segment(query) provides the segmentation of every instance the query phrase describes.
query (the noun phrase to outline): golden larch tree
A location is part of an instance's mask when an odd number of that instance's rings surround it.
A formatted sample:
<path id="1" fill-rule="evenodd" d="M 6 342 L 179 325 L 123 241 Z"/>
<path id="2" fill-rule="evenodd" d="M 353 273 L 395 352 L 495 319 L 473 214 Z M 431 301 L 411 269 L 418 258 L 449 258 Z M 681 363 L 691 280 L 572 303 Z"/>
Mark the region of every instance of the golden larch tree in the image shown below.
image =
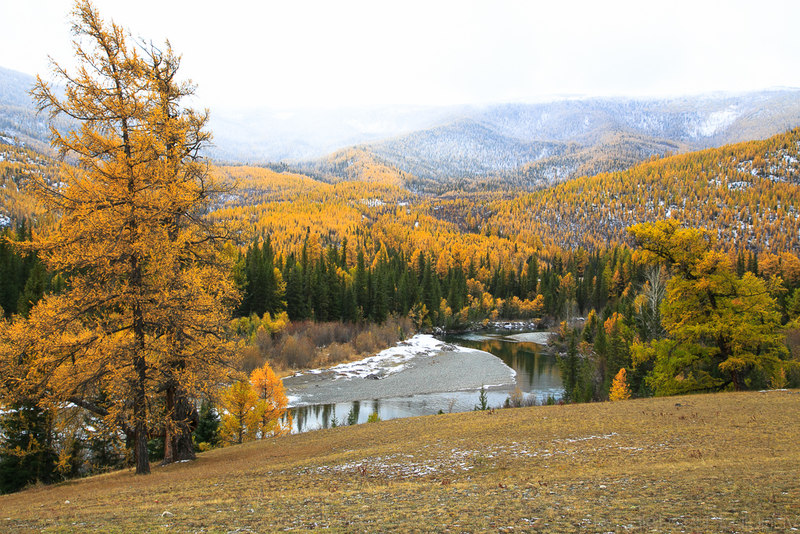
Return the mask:
<path id="1" fill-rule="evenodd" d="M 616 401 L 627 400 L 632 396 L 627 382 L 625 368 L 621 368 L 614 378 L 610 389 L 609 396 L 609 401 Z"/>
<path id="2" fill-rule="evenodd" d="M 73 12 L 77 71 L 72 73 L 54 63 L 54 72 L 64 87 L 63 98 L 40 78 L 33 92 L 41 110 L 75 119 L 81 127 L 65 134 L 51 128 L 53 146 L 78 164 L 64 167 L 59 184 L 36 178 L 32 184 L 55 220 L 39 229 L 32 245 L 48 268 L 68 277 L 65 291 L 44 297 L 31 311 L 28 321 L 18 323 L 15 344 L 28 361 L 27 385 L 40 389 L 52 403 L 74 402 L 120 425 L 133 441 L 137 473 L 149 473 L 147 442 L 150 429 L 159 423 L 168 429 L 167 448 L 173 458 L 177 442 L 186 443 L 193 407 L 190 396 L 222 381 L 221 363 L 233 354 L 223 330 L 237 294 L 229 275 L 232 259 L 220 253 L 220 235 L 204 223 L 203 216 L 215 188 L 198 153 L 210 136 L 203 130 L 208 116 L 180 108 L 179 101 L 193 91 L 192 85 L 175 80 L 179 64 L 168 43 L 163 51 L 151 45 L 129 45 L 125 31 L 115 23 L 105 24 L 89 1 L 78 1 Z M 163 399 L 168 411 L 163 418 L 149 412 L 156 399 Z"/>
<path id="3" fill-rule="evenodd" d="M 250 376 L 250 382 L 259 399 L 252 414 L 250 425 L 258 436 L 262 439 L 271 436 L 285 435 L 291 431 L 292 421 L 291 414 L 287 411 L 288 401 L 282 381 L 266 363 L 263 367 L 255 369 Z M 285 421 L 280 421 L 286 417 Z"/>

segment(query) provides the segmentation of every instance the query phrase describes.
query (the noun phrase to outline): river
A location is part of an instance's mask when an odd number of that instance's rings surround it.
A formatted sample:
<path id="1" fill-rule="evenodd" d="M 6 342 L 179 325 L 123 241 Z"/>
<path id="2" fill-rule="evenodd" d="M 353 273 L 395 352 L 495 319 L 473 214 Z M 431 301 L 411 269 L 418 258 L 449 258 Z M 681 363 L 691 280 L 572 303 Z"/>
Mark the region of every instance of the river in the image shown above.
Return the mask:
<path id="1" fill-rule="evenodd" d="M 527 399 L 541 405 L 549 398 L 559 398 L 563 391 L 556 358 L 544 344 L 548 333 L 538 332 L 522 333 L 492 332 L 447 336 L 437 339 L 427 336 L 423 343 L 428 351 L 427 356 L 405 357 L 397 367 L 388 367 L 390 371 L 399 370 L 392 377 L 392 385 L 401 384 L 404 376 L 409 379 L 434 376 L 433 381 L 447 391 L 427 390 L 423 393 L 404 395 L 389 386 L 389 380 L 367 380 L 375 377 L 374 367 L 366 366 L 368 370 L 356 377 L 352 370 L 364 367 L 362 361 L 340 367 L 346 369 L 336 376 L 326 371 L 317 371 L 283 380 L 292 404 L 293 432 L 302 432 L 329 427 L 333 424 L 365 423 L 373 412 L 382 420 L 442 413 L 472 411 L 479 403 L 481 385 L 485 386 L 489 407 L 501 407 L 517 387 Z M 462 376 L 451 383 L 435 374 L 447 365 L 439 365 L 449 355 Z M 481 375 L 480 381 L 470 380 L 464 374 Z M 368 397 L 354 399 L 360 394 Z"/>

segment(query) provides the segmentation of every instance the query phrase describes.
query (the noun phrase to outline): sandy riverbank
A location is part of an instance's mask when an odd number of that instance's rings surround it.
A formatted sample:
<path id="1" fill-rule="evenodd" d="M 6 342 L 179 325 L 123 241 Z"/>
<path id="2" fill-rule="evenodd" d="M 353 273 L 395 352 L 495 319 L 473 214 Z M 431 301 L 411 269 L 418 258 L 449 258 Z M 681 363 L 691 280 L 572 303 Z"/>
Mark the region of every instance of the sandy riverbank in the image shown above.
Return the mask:
<path id="1" fill-rule="evenodd" d="M 515 372 L 498 358 L 489 353 L 447 344 L 427 335 L 418 335 L 373 357 L 323 370 L 315 370 L 285 378 L 284 383 L 292 406 L 314 404 L 348 402 L 359 400 L 388 398 L 401 396 L 478 389 L 483 386 L 496 386 L 509 387 L 515 383 Z"/>

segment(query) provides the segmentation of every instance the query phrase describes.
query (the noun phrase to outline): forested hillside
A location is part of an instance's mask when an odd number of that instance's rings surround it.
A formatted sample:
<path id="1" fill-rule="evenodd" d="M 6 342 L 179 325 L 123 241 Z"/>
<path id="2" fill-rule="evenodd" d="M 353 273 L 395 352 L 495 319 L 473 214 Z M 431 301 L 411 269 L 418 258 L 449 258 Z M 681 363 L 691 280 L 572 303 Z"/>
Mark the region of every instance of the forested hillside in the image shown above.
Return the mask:
<path id="1" fill-rule="evenodd" d="M 292 429 L 286 393 L 272 366 L 286 371 L 366 357 L 414 332 L 440 333 L 485 327 L 507 318 L 550 330 L 562 377 L 564 402 L 601 401 L 686 393 L 800 386 L 800 129 L 758 140 L 661 158 L 653 154 L 710 145 L 743 133 L 767 132 L 784 122 L 796 124 L 797 102 L 792 92 L 659 103 L 568 101 L 549 106 L 504 106 L 478 110 L 452 123 L 372 145 L 344 149 L 293 172 L 282 162 L 268 167 L 216 166 L 206 158 L 211 138 L 208 113 L 184 107 L 196 89 L 177 75 L 181 59 L 170 46 L 134 39 L 113 23 L 106 23 L 88 0 L 78 0 L 73 11 L 78 71 L 55 68 L 65 89 L 39 79 L 31 95 L 53 122 L 25 107 L 26 91 L 15 90 L 0 115 L 13 129 L 0 132 L 0 492 L 131 465 L 146 475 L 153 460 L 168 463 L 194 459 L 197 450 L 283 435 Z M 64 161 L 56 163 L 37 143 L 45 130 Z M 68 132 L 66 116 L 82 124 Z M 567 180 L 571 175 L 613 171 Z M 524 403 L 517 394 L 507 405 Z"/>
<path id="2" fill-rule="evenodd" d="M 32 219 L 40 209 L 29 190 L 26 190 L 26 183 L 33 177 L 39 176 L 50 182 L 55 183 L 59 181 L 59 164 L 50 157 L 22 146 L 14 139 L 0 135 L 0 227 L 10 226 L 14 220 L 18 222 Z"/>
<path id="3" fill-rule="evenodd" d="M 539 104 L 491 106 L 474 111 L 453 122 L 364 146 L 370 151 L 404 172 L 447 186 L 451 180 L 483 178 L 495 189 L 512 187 L 526 189 L 535 189 L 579 176 L 626 169 L 654 155 L 684 152 L 731 143 L 765 138 L 800 124 L 800 113 L 796 92 L 775 90 L 741 95 L 707 95 L 668 100 L 578 99 Z"/>
<path id="4" fill-rule="evenodd" d="M 511 201 L 500 201 L 489 204 L 492 215 L 483 221 L 487 232 L 541 239 L 545 243 L 557 246 L 594 248 L 625 241 L 625 228 L 638 222 L 674 218 L 687 226 L 710 229 L 724 247 L 776 252 L 800 250 L 800 130 L 794 130 L 762 141 L 753 141 L 649 161 L 626 171 L 579 178 Z"/>

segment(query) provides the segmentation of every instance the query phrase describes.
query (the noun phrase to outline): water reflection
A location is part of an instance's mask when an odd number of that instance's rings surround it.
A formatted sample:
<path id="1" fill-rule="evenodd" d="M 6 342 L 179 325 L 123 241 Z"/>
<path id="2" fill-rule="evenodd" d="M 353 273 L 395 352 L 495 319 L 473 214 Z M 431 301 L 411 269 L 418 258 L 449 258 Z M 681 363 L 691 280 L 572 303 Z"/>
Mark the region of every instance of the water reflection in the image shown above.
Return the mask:
<path id="1" fill-rule="evenodd" d="M 506 364 L 517 372 L 517 385 L 524 393 L 559 390 L 563 387 L 555 355 L 547 351 L 545 347 L 535 343 L 510 341 L 502 337 L 461 336 L 452 336 L 444 340 L 466 347 L 488 352 L 502 359 Z"/>
<path id="2" fill-rule="evenodd" d="M 372 413 L 376 413 L 381 420 L 445 413 L 472 411 L 479 402 L 479 390 L 470 390 L 339 403 L 302 406 L 292 408 L 293 432 L 301 432 L 353 423 L 359 424 L 366 423 Z M 562 384 L 555 355 L 548 352 L 545 347 L 534 343 L 513 341 L 502 337 L 468 335 L 464 336 L 449 336 L 443 341 L 488 352 L 500 358 L 517 373 L 515 386 L 486 390 L 490 407 L 502 406 L 516 386 L 522 391 L 526 398 L 540 404 L 545 402 L 548 397 L 559 398 L 562 393 Z"/>

